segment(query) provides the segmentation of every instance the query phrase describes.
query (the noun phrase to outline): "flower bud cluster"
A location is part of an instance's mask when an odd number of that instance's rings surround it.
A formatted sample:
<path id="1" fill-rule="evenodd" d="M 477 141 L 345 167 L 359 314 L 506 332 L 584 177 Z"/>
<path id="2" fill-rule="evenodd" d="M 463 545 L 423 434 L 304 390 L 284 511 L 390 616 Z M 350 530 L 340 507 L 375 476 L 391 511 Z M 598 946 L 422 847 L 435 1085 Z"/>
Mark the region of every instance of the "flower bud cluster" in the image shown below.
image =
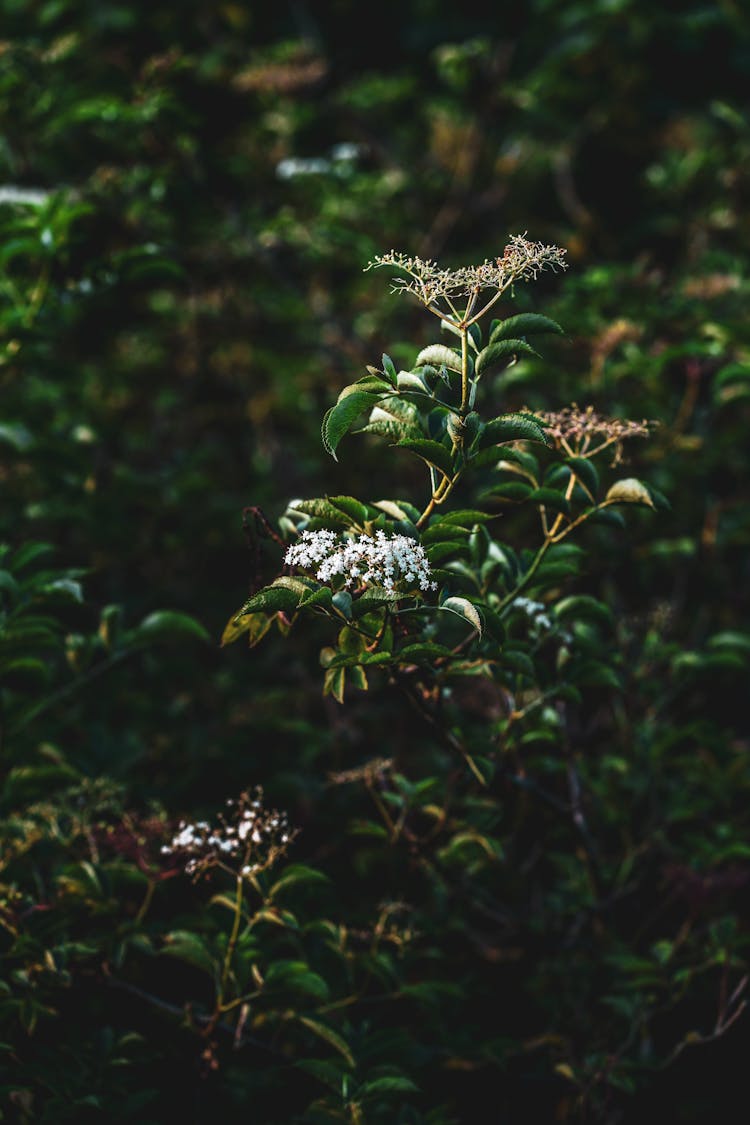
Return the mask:
<path id="1" fill-rule="evenodd" d="M 161 848 L 162 855 L 175 857 L 182 863 L 187 874 L 199 877 L 212 867 L 219 866 L 246 877 L 253 875 L 269 867 L 285 852 L 297 833 L 290 828 L 286 814 L 263 808 L 263 790 L 258 786 L 253 793 L 243 792 L 238 799 L 226 801 L 227 814 L 219 814 L 215 825 L 205 821 L 189 822 L 181 821 L 172 840 Z"/>
<path id="2" fill-rule="evenodd" d="M 341 578 L 345 588 L 383 587 L 388 590 L 407 590 L 416 587 L 423 591 L 436 589 L 437 585 L 431 578 L 431 569 L 423 546 L 407 536 L 399 534 L 388 535 L 380 529 L 372 536 L 363 534 L 352 538 L 339 538 L 332 531 L 306 531 L 301 532 L 300 541 L 287 549 L 285 563 L 314 571 L 318 580 L 327 584 Z"/>

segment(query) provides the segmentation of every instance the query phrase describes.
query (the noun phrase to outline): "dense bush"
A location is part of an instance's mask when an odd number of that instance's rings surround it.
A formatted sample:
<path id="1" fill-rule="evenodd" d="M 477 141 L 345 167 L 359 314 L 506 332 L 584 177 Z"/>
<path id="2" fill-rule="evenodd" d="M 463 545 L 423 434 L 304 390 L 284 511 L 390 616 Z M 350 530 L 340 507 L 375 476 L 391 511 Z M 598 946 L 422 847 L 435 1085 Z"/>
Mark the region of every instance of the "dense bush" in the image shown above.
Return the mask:
<path id="1" fill-rule="evenodd" d="M 747 483 L 750 355 L 745 258 L 750 135 L 742 101 L 750 51 L 750 25 L 739 7 L 529 1 L 488 20 L 442 4 L 280 6 L 13 1 L 5 6 L 0 83 L 5 114 L 0 160 L 1 289 L 0 742 L 2 749 L 2 1109 L 9 1121 L 162 1121 L 250 1111 L 258 1121 L 733 1121 L 737 1069 L 747 1045 L 748 728 L 743 695 L 750 653 Z M 460 339 L 361 268 L 392 245 L 454 267 L 502 254 L 509 231 L 568 247 L 569 271 L 505 292 L 460 364 Z M 340 591 L 283 562 L 298 530 L 352 535 L 419 534 L 440 587 L 361 613 L 363 590 Z M 260 786 L 270 852 L 238 880 L 239 849 L 185 876 L 180 820 L 226 833 Z M 611 444 L 593 466 L 569 428 L 597 425 L 596 418 L 657 422 L 645 437 Z M 589 517 L 533 565 L 533 553 L 621 482 L 625 529 Z M 506 341 L 478 387 L 476 422 L 463 398 L 480 353 Z M 218 647 L 227 616 L 254 596 L 228 631 L 263 643 Z M 369 435 L 341 439 L 357 407 Z M 319 446 L 319 418 L 333 405 L 324 433 L 338 465 Z M 292 828 L 276 836 L 272 808 L 286 810 Z"/>

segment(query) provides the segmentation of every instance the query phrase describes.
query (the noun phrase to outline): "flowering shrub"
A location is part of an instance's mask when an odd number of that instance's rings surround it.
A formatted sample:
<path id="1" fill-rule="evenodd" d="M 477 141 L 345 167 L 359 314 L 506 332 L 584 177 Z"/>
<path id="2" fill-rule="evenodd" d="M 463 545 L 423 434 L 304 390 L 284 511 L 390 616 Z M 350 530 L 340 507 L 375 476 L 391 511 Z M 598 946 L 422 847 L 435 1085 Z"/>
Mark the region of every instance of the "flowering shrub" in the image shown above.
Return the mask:
<path id="1" fill-rule="evenodd" d="M 442 723 L 430 700 L 436 688 L 443 698 L 453 677 L 483 679 L 507 690 L 518 689 L 518 676 L 531 675 L 529 655 L 508 633 L 523 609 L 535 634 L 543 627 L 606 616 L 606 608 L 586 598 L 560 599 L 561 584 L 580 573 L 582 552 L 569 539 L 585 523 L 606 520 L 620 524 L 622 505 L 665 506 L 664 497 L 638 479 L 624 477 L 602 486 L 596 462 L 607 452 L 613 468 L 620 462 L 625 440 L 649 435 L 650 423 L 602 418 L 591 409 L 572 407 L 556 413 L 509 412 L 486 418 L 481 413 L 480 382 L 489 401 L 502 397 L 503 373 L 524 355 L 537 355 L 532 339 L 563 332 L 557 323 L 538 313 L 519 314 L 481 326 L 493 307 L 517 283 L 534 280 L 544 269 L 565 269 L 564 251 L 515 235 L 497 259 L 454 271 L 396 252 L 375 258 L 368 267 L 395 268 L 394 291 L 412 296 L 440 320 L 442 329 L 460 342 L 458 348 L 439 341 L 418 351 L 411 369 L 398 371 L 389 356 L 341 393 L 323 421 L 323 445 L 334 458 L 348 431 L 384 438 L 391 446 L 417 456 L 426 465 L 427 488 L 420 504 L 404 499 L 360 499 L 343 495 L 291 502 L 282 520 L 282 531 L 293 538 L 282 560 L 290 570 L 307 571 L 308 575 L 285 573 L 251 596 L 226 626 L 225 643 L 246 635 L 256 644 L 275 619 L 282 627 L 312 613 L 339 630 L 336 643 L 323 648 L 324 691 L 342 702 L 346 684 L 367 690 L 369 669 L 380 668 L 418 701 L 430 723 Z M 532 550 L 496 537 L 497 518 L 522 504 L 537 513 L 541 541 Z M 607 673 L 594 668 L 570 631 L 560 630 L 565 649 L 564 695 L 580 691 L 575 682 Z M 474 749 L 458 739 L 462 756 L 478 780 L 487 785 L 500 740 L 478 766 Z M 450 506 L 460 490 L 464 495 L 462 506 Z"/>

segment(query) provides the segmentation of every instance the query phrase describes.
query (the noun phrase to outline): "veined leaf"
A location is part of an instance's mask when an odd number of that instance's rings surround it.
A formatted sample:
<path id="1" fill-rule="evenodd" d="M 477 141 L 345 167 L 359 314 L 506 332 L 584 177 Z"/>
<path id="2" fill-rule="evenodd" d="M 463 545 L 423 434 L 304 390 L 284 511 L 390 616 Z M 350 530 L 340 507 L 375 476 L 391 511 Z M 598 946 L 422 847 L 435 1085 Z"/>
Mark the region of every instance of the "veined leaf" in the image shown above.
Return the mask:
<path id="1" fill-rule="evenodd" d="M 519 339 L 503 339 L 493 343 L 491 343 L 479 353 L 476 359 L 475 373 L 477 378 L 483 374 L 485 370 L 507 358 L 523 353 L 539 355 L 526 341 Z"/>
<path id="2" fill-rule="evenodd" d="M 481 501 L 497 499 L 503 499 L 515 502 L 520 502 L 528 498 L 533 490 L 531 485 L 524 481 L 513 480 L 498 483 L 485 491 L 477 498 Z"/>
<path id="3" fill-rule="evenodd" d="M 426 529 L 422 534 L 421 541 L 424 546 L 430 545 L 439 542 L 454 540 L 458 541 L 467 539 L 469 529 L 466 528 L 446 525 L 442 519 L 437 522 Z"/>
<path id="4" fill-rule="evenodd" d="M 351 1067 L 355 1067 L 355 1061 L 348 1045 L 345 1041 L 336 1031 L 324 1024 L 305 1016 L 297 1016 L 298 1020 L 311 1031 L 338 1051 Z"/>
<path id="5" fill-rule="evenodd" d="M 281 586 L 269 586 L 259 591 L 248 599 L 235 616 L 234 620 L 238 621 L 243 615 L 261 612 L 267 612 L 272 613 L 293 611 L 297 606 L 300 596 L 298 592 Z"/>
<path id="6" fill-rule="evenodd" d="M 428 346 L 419 353 L 415 362 L 414 366 L 431 365 L 437 367 L 444 366 L 457 373 L 461 373 L 462 369 L 461 355 L 453 349 L 443 344 L 434 344 Z"/>
<path id="7" fill-rule="evenodd" d="M 399 390 L 409 391 L 409 390 L 428 395 L 430 394 L 429 388 L 423 376 L 415 372 L 399 371 L 397 378 L 397 386 Z"/>
<path id="8" fill-rule="evenodd" d="M 339 505 L 334 504 L 332 500 L 324 499 L 311 499 L 309 500 L 294 500 L 288 505 L 287 512 L 292 513 L 298 513 L 324 520 L 335 527 L 347 527 L 351 525 L 351 516 Z"/>
<path id="9" fill-rule="evenodd" d="M 549 334 L 563 334 L 563 329 L 558 323 L 540 314 L 524 313 L 493 323 L 490 335 L 490 344 L 510 338 L 516 337 Z"/>
<path id="10" fill-rule="evenodd" d="M 468 555 L 468 544 L 464 541 L 464 543 L 454 541 L 450 542 L 438 542 L 434 543 L 427 548 L 427 555 L 432 568 L 448 558 L 454 558 L 460 554 Z"/>
<path id="11" fill-rule="evenodd" d="M 400 501 L 382 500 L 374 503 L 374 507 L 378 508 L 393 519 L 402 522 L 414 523 L 419 517 L 419 512 L 413 505 Z"/>
<path id="12" fill-rule="evenodd" d="M 599 486 L 599 479 L 598 472 L 592 460 L 587 458 L 574 457 L 566 459 L 566 464 L 575 474 L 578 478 L 580 482 L 589 493 L 593 501 Z"/>
<path id="13" fill-rule="evenodd" d="M 450 655 L 451 650 L 445 646 L 430 642 L 424 642 L 407 645 L 396 654 L 399 660 L 403 662 L 416 663 L 431 663 L 434 659 Z"/>
<path id="14" fill-rule="evenodd" d="M 213 975 L 215 968 L 213 957 L 201 938 L 197 935 L 187 931 L 178 930 L 166 935 L 163 953 L 188 963 L 208 974 Z"/>
<path id="15" fill-rule="evenodd" d="M 254 647 L 269 630 L 272 617 L 258 613 L 250 613 L 243 616 L 231 618 L 225 628 L 220 642 L 222 646 L 233 643 L 241 636 L 247 633 L 250 647 Z"/>
<path id="16" fill-rule="evenodd" d="M 354 390 L 339 399 L 338 403 L 327 412 L 324 418 L 321 431 L 324 448 L 337 461 L 336 450 L 341 439 L 361 413 L 372 406 L 377 400 L 378 396 L 373 392 Z"/>
<path id="17" fill-rule="evenodd" d="M 369 514 L 367 505 L 353 497 L 347 496 L 331 496 L 328 501 L 335 507 L 340 510 L 358 525 L 362 525 L 367 521 Z"/>
<path id="18" fill-rule="evenodd" d="M 397 374 L 395 366 L 389 354 L 383 353 L 382 358 L 382 368 L 385 376 L 392 386 L 395 385 Z"/>
<path id="19" fill-rule="evenodd" d="M 438 468 L 445 476 L 450 478 L 453 474 L 452 457 L 451 452 L 444 446 L 438 442 L 425 439 L 399 441 L 399 448 L 404 448 L 414 453 L 428 463 Z"/>
<path id="20" fill-rule="evenodd" d="M 475 605 L 466 598 L 453 596 L 448 598 L 439 608 L 455 614 L 465 620 L 481 635 L 483 627 L 482 619 L 479 611 Z"/>
<path id="21" fill-rule="evenodd" d="M 543 487 L 532 490 L 526 499 L 550 508 L 554 511 L 567 515 L 570 513 L 570 504 L 563 493 L 553 488 L 547 488 Z"/>
<path id="22" fill-rule="evenodd" d="M 636 478 L 627 478 L 616 482 L 611 486 L 606 495 L 606 501 L 613 503 L 632 503 L 647 506 L 653 509 L 655 506 L 648 489 L 643 483 Z"/>
<path id="23" fill-rule="evenodd" d="M 499 444 L 516 440 L 528 440 L 541 442 L 546 445 L 550 444 L 540 420 L 530 413 L 510 413 L 502 415 L 488 422 L 482 435 L 482 445 Z"/>
<path id="24" fill-rule="evenodd" d="M 496 517 L 492 514 L 472 509 L 459 509 L 434 518 L 431 527 L 439 524 L 444 527 L 458 527 L 470 529 L 476 524 L 485 522 Z"/>
<path id="25" fill-rule="evenodd" d="M 343 703 L 344 699 L 346 672 L 345 668 L 341 666 L 332 666 L 326 669 L 324 677 L 323 696 L 330 695 L 339 703 Z"/>

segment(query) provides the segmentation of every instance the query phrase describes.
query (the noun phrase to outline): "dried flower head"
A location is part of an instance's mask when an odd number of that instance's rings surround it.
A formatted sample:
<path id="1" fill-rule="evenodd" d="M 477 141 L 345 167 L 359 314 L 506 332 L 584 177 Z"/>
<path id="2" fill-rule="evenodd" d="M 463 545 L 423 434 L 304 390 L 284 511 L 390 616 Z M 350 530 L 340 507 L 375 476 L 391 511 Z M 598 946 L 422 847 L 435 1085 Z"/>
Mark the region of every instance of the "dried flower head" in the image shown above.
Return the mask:
<path id="1" fill-rule="evenodd" d="M 357 767 L 347 770 L 330 772 L 328 776 L 331 784 L 338 785 L 363 781 L 369 786 L 377 782 L 382 782 L 394 766 L 394 759 L 388 758 L 376 757 Z"/>
<path id="2" fill-rule="evenodd" d="M 263 790 L 258 786 L 253 792 L 243 792 L 238 799 L 226 801 L 227 814 L 219 814 L 215 826 L 203 821 L 192 823 L 181 821 L 170 843 L 161 847 L 162 854 L 175 857 L 183 863 L 186 873 L 198 878 L 212 868 L 219 867 L 241 876 L 248 877 L 268 868 L 287 851 L 289 845 L 297 834 L 297 830 L 290 828 L 286 814 L 263 808 Z"/>
<path id="3" fill-rule="evenodd" d="M 391 591 L 404 593 L 417 587 L 423 591 L 436 589 L 436 583 L 431 581 L 431 570 L 423 546 L 407 536 L 396 534 L 388 535 L 380 529 L 372 536 L 362 534 L 352 538 L 342 538 L 327 530 L 310 531 L 306 530 L 301 533 L 300 541 L 287 549 L 285 563 L 314 571 L 318 580 L 327 584 L 340 580 L 345 588 L 363 589 L 369 586 L 382 587 Z"/>
<path id="4" fill-rule="evenodd" d="M 557 448 L 561 448 L 570 455 L 589 457 L 610 446 L 614 446 L 614 464 L 621 460 L 621 445 L 624 440 L 640 437 L 647 438 L 657 422 L 645 420 L 640 421 L 606 418 L 596 413 L 591 405 L 582 410 L 575 404 L 556 412 L 537 412 L 537 416 L 546 426 L 545 432 Z"/>
<path id="5" fill-rule="evenodd" d="M 565 269 L 564 250 L 556 246 L 528 241 L 525 236 L 514 235 L 506 246 L 502 255 L 494 259 L 486 259 L 482 264 L 451 270 L 439 267 L 436 262 L 394 251 L 376 257 L 364 268 L 368 269 L 392 266 L 408 276 L 393 278 L 393 292 L 410 291 L 428 308 L 443 299 L 449 304 L 455 299 L 471 299 L 484 290 L 504 291 L 515 282 L 535 279 L 543 269 Z"/>

